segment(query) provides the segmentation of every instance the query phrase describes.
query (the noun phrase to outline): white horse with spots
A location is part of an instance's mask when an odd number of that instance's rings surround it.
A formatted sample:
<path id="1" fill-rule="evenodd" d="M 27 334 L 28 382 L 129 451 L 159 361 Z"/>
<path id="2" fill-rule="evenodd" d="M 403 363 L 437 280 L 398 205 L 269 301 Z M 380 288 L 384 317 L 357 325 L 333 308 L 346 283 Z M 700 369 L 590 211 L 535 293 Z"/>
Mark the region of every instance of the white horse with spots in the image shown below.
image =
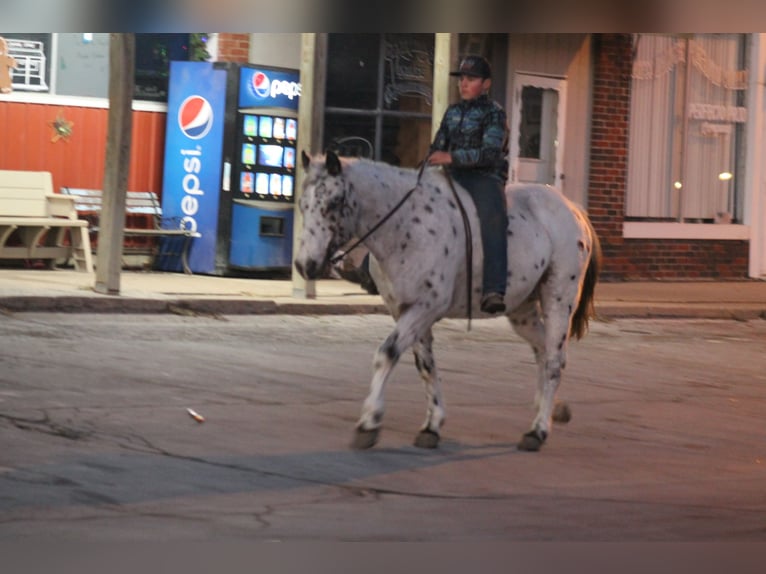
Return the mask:
<path id="1" fill-rule="evenodd" d="M 319 277 L 338 248 L 354 237 L 363 237 L 384 219 L 384 223 L 363 240 L 375 260 L 370 270 L 382 297 L 397 324 L 375 354 L 370 392 L 365 399 L 352 446 L 367 449 L 377 442 L 384 412 L 384 390 L 387 379 L 403 352 L 412 346 L 416 365 L 426 389 L 427 416 L 415 440 L 416 447 L 433 448 L 438 445 L 440 429 L 445 419 L 445 408 L 432 349 L 432 325 L 443 317 L 469 317 L 468 300 L 472 302 L 471 315 L 486 316 L 478 309 L 482 279 L 482 248 L 475 206 L 466 191 L 450 181 L 439 167 L 420 172 L 362 159 L 340 158 L 333 153 L 312 158 L 301 153 L 306 176 L 299 203 L 303 221 L 299 248 L 294 259 L 297 271 L 307 280 Z M 569 410 L 563 403 L 554 407 L 570 335 L 581 338 L 593 313 L 593 298 L 602 254 L 598 239 L 584 211 L 551 187 L 533 184 L 508 186 L 508 272 L 505 313 L 516 332 L 531 344 L 539 370 L 535 403 L 537 411 L 530 430 L 523 435 L 518 448 L 538 451 L 550 433 L 552 419 L 569 420 Z M 467 260 L 472 260 L 472 297 L 467 297 Z M 472 257 L 468 256 L 466 237 L 471 237 Z M 465 230 L 461 203 L 471 230 Z"/>

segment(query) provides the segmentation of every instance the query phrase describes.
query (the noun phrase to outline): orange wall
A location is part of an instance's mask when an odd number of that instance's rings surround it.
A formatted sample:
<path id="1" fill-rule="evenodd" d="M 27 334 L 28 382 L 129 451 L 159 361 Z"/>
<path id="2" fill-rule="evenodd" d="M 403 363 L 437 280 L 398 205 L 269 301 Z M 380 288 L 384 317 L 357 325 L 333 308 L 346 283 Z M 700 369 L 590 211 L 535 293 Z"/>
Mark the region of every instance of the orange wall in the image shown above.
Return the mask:
<path id="1" fill-rule="evenodd" d="M 43 171 L 52 171 L 54 188 L 57 192 L 61 187 L 103 188 L 107 135 L 108 109 L 28 103 L 4 102 L 0 101 L 0 169 Z M 134 111 L 130 167 L 128 189 L 132 191 L 153 191 L 161 195 L 165 134 L 166 112 Z M 67 139 L 52 140 L 56 134 L 51 124 L 60 116 L 72 124 L 72 135 Z"/>

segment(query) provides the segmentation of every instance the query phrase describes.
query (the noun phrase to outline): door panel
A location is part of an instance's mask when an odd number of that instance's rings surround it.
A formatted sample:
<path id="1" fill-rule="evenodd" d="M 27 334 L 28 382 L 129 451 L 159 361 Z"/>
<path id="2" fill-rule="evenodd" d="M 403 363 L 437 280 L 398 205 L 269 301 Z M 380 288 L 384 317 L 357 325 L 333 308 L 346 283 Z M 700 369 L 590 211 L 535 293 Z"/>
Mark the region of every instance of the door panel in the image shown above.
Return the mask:
<path id="1" fill-rule="evenodd" d="M 566 99 L 566 80 L 558 77 L 516 73 L 514 84 L 514 102 L 511 123 L 511 182 L 533 182 L 547 184 L 561 189 L 563 178 L 563 151 Z"/>

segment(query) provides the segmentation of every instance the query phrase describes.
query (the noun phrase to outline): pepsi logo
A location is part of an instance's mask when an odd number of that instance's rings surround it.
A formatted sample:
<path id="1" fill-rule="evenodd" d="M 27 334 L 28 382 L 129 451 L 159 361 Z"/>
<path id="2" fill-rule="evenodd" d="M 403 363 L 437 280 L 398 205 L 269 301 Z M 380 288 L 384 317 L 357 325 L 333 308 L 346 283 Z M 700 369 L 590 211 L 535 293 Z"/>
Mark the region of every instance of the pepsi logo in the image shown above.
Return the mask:
<path id="1" fill-rule="evenodd" d="M 268 77 L 265 73 L 259 71 L 252 76 L 252 85 L 255 92 L 259 97 L 264 98 L 270 96 L 270 85 L 271 83 Z"/>
<path id="2" fill-rule="evenodd" d="M 197 95 L 193 95 L 185 99 L 180 106 L 178 114 L 178 121 L 180 129 L 188 138 L 196 140 L 205 137 L 212 127 L 214 118 L 212 106 L 205 98 Z"/>

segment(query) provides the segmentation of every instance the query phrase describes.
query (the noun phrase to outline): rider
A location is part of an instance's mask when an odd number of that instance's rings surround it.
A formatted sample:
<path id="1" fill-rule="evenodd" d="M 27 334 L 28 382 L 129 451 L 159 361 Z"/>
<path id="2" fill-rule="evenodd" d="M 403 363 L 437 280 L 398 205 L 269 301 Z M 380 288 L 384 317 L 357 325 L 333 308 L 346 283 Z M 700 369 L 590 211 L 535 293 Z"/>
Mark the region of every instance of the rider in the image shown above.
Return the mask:
<path id="1" fill-rule="evenodd" d="M 461 101 L 448 107 L 433 141 L 428 163 L 434 165 L 443 165 L 457 182 L 466 189 L 473 199 L 480 221 L 484 260 L 481 310 L 490 314 L 505 311 L 504 297 L 507 278 L 507 212 L 504 188 L 508 173 L 508 131 L 506 114 L 501 105 L 490 98 L 487 93 L 491 85 L 491 66 L 485 58 L 477 55 L 469 55 L 463 59 L 457 71 L 451 72 L 450 76 L 458 76 Z"/>

